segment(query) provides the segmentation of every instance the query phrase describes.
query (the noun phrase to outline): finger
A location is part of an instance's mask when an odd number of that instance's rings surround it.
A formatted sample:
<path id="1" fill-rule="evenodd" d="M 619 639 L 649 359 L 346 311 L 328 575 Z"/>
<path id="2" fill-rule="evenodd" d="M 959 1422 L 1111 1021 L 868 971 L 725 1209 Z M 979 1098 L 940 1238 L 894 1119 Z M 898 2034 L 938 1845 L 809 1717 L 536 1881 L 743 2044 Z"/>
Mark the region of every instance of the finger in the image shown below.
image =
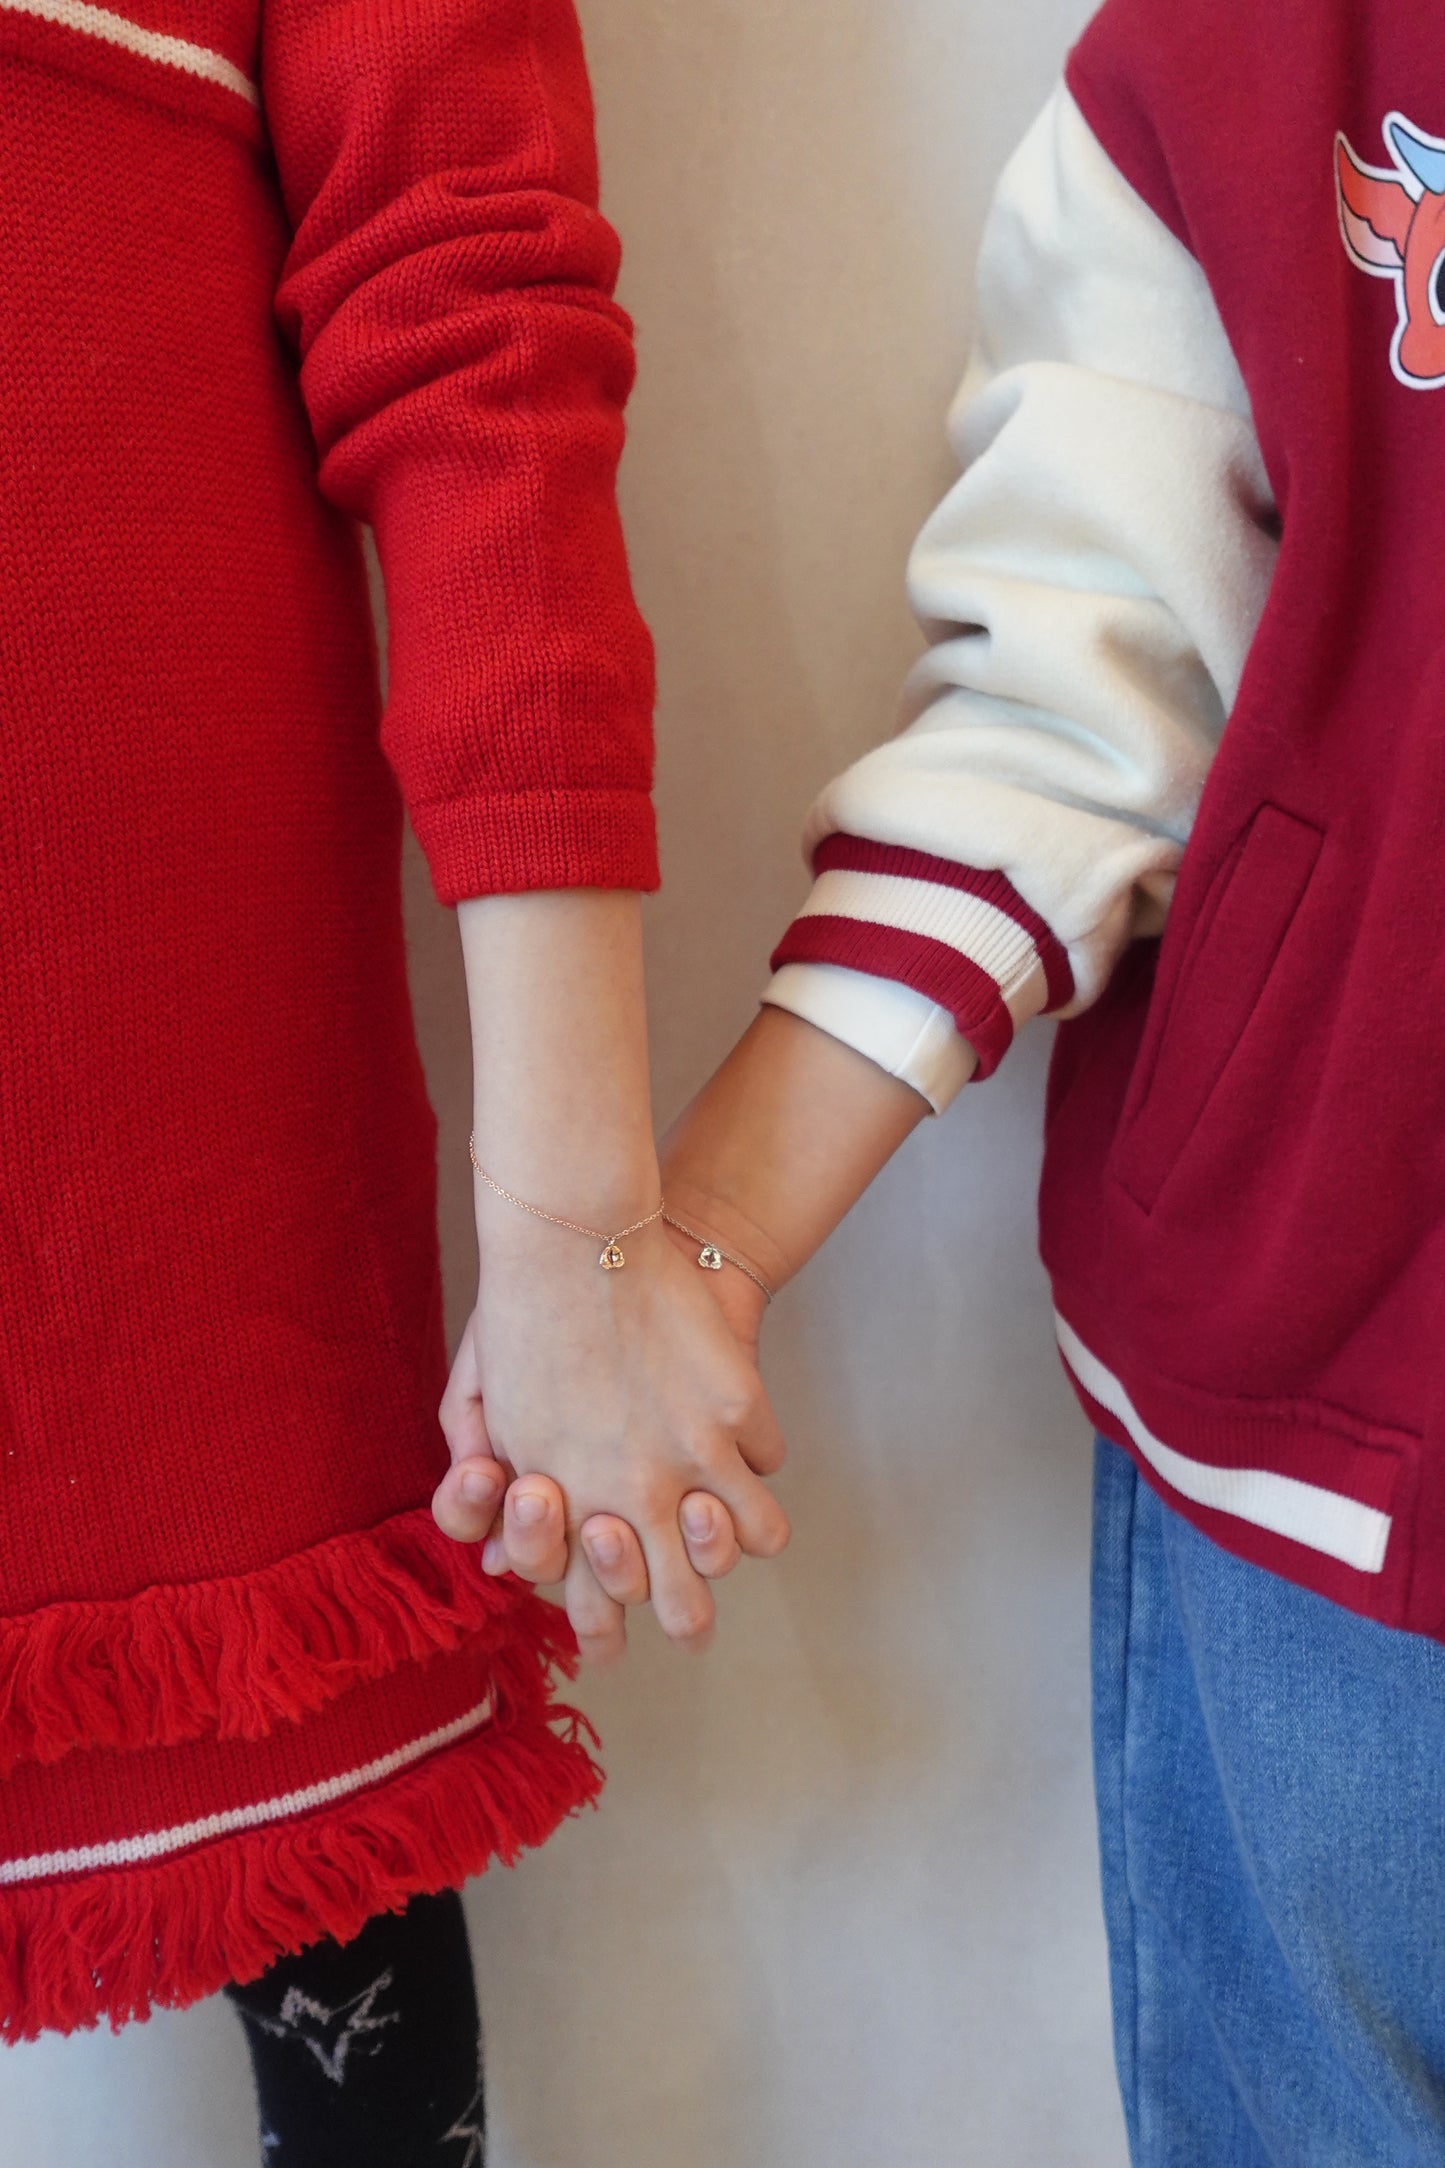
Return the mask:
<path id="1" fill-rule="evenodd" d="M 773 1476 L 782 1466 L 786 1457 L 786 1446 L 782 1430 L 766 1392 L 760 1389 L 755 1402 L 738 1434 L 739 1449 L 748 1466 L 759 1476 Z"/>
<path id="2" fill-rule="evenodd" d="M 712 1641 L 716 1618 L 715 1604 L 707 1582 L 694 1571 L 683 1545 L 675 1517 L 669 1523 L 656 1525 L 642 1534 L 653 1605 L 661 1629 L 676 1646 L 693 1653 L 706 1649 Z"/>
<path id="3" fill-rule="evenodd" d="M 501 1509 L 510 1471 L 488 1455 L 477 1455 L 455 1462 L 438 1485 L 432 1500 L 432 1514 L 444 1532 L 458 1542 L 478 1543 L 486 1539 Z"/>
<path id="4" fill-rule="evenodd" d="M 626 1651 L 625 1610 L 598 1585 L 584 1550 L 577 1545 L 566 1574 L 565 1599 L 567 1613 L 577 1637 L 583 1662 L 594 1668 L 604 1668 L 618 1661 Z"/>
<path id="5" fill-rule="evenodd" d="M 644 1604 L 649 1598 L 649 1583 L 641 1544 L 629 1523 L 609 1514 L 595 1514 L 582 1524 L 580 1536 L 596 1580 L 609 1597 L 624 1605 Z"/>
<path id="6" fill-rule="evenodd" d="M 505 1535 L 504 1500 L 500 1500 L 490 1529 L 482 1547 L 481 1560 L 484 1572 L 496 1576 L 506 1575 L 511 1570 L 506 1551 Z"/>
<path id="7" fill-rule="evenodd" d="M 489 1574 L 500 1576 L 510 1572 L 504 1537 L 504 1519 L 505 1495 L 496 1501 L 494 1518 L 482 1546 L 481 1559 L 483 1570 Z M 507 1488 L 516 1480 L 516 1469 L 506 1460 L 499 1463 L 504 1473 Z"/>
<path id="8" fill-rule="evenodd" d="M 464 1332 L 438 1410 L 452 1465 L 433 1495 L 432 1515 L 445 1533 L 460 1542 L 480 1542 L 487 1534 L 512 1473 L 494 1455 L 480 1394 L 474 1337 L 470 1329 Z"/>
<path id="9" fill-rule="evenodd" d="M 568 1548 L 564 1499 L 558 1486 L 546 1476 L 534 1473 L 518 1478 L 507 1492 L 504 1513 L 503 1541 L 508 1565 L 519 1577 L 535 1583 L 562 1582 L 568 1570 Z"/>
<path id="10" fill-rule="evenodd" d="M 689 1560 L 695 1572 L 706 1580 L 720 1579 L 732 1571 L 742 1556 L 730 1515 L 717 1499 L 705 1492 L 693 1492 L 682 1500 L 679 1515 L 680 1528 Z"/>
<path id="11" fill-rule="evenodd" d="M 453 1464 L 475 1457 L 493 1457 L 483 1409 L 474 1335 L 469 1325 L 462 1335 L 439 1406 L 439 1418 Z"/>
<path id="12" fill-rule="evenodd" d="M 792 1530 L 786 1513 L 766 1484 L 745 1464 L 740 1447 L 731 1455 L 731 1464 L 708 1470 L 708 1487 L 730 1514 L 738 1543 L 746 1555 L 758 1558 L 774 1558 L 786 1547 Z"/>

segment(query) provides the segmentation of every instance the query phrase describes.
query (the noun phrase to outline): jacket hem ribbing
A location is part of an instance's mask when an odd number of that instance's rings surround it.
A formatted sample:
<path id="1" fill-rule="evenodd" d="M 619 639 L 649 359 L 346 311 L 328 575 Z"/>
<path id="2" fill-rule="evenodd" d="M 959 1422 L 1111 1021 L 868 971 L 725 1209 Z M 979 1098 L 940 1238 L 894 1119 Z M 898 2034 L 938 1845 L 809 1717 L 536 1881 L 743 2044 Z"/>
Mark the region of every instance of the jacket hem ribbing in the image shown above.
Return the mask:
<path id="1" fill-rule="evenodd" d="M 1420 1616 L 1420 1592 L 1413 1587 L 1414 1507 L 1422 1440 L 1409 1432 L 1306 1399 L 1232 1397 L 1214 1394 L 1160 1372 L 1129 1343 L 1129 1326 L 1110 1326 L 1095 1301 L 1055 1282 L 1056 1330 L 1064 1370 L 1094 1428 L 1130 1453 L 1142 1475 L 1172 1508 L 1228 1551 L 1381 1623 L 1445 1639 L 1445 1618 Z"/>

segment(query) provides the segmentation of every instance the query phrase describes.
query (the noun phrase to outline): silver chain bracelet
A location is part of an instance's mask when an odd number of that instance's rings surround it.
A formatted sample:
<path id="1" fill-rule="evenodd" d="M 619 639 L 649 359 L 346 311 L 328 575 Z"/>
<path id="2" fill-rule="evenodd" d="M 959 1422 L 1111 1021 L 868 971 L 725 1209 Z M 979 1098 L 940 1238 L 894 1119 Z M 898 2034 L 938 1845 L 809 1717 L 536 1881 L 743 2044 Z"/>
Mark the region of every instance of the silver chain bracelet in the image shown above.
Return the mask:
<path id="1" fill-rule="evenodd" d="M 700 1246 L 697 1262 L 700 1267 L 712 1271 L 720 1271 L 724 1263 L 729 1263 L 742 1272 L 759 1288 L 767 1303 L 772 1301 L 774 1292 L 752 1266 L 712 1239 L 687 1226 L 675 1217 L 664 1207 L 661 1215 L 665 1223 Z"/>

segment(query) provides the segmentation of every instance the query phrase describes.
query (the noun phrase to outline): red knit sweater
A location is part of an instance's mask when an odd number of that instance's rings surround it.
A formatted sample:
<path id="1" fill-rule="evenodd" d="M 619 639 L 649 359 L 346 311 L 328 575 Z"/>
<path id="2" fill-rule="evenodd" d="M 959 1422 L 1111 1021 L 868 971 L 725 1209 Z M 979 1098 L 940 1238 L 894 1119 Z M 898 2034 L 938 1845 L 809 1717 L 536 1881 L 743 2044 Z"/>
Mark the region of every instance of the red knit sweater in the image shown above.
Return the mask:
<path id="1" fill-rule="evenodd" d="M 632 365 L 628 322 L 611 300 L 617 244 L 598 214 L 588 88 L 568 0 L 136 0 L 121 14 L 67 0 L 0 0 L 0 357 L 0 1536 L 0 2029 L 12 2036 L 183 2001 L 544 1836 L 597 1782 L 572 1721 L 548 1704 L 557 1616 L 436 1534 L 426 1504 L 445 1457 L 435 1413 L 446 1370 L 435 1227 L 435 1130 L 410 1024 L 399 901 L 400 786 L 443 899 L 543 885 L 653 885 L 650 646 L 631 599 L 612 486 Z M 374 526 L 388 594 L 391 698 L 382 721 L 357 518 Z"/>

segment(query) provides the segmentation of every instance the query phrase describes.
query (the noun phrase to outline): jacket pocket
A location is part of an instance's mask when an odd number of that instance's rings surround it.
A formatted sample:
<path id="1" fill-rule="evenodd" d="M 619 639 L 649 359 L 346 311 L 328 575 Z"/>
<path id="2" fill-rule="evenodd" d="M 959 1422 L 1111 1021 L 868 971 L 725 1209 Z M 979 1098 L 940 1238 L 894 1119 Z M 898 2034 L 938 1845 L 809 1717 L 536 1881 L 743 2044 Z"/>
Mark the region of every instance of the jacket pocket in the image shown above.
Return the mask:
<path id="1" fill-rule="evenodd" d="M 1161 1018 L 1150 1065 L 1145 1069 L 1132 1113 L 1127 1113 L 1111 1162 L 1114 1177 L 1143 1209 L 1151 1212 L 1169 1176 L 1219 1094 L 1226 1072 L 1262 999 L 1314 871 L 1323 839 L 1320 829 L 1268 803 L 1259 808 L 1223 860 L 1204 899 Z"/>

